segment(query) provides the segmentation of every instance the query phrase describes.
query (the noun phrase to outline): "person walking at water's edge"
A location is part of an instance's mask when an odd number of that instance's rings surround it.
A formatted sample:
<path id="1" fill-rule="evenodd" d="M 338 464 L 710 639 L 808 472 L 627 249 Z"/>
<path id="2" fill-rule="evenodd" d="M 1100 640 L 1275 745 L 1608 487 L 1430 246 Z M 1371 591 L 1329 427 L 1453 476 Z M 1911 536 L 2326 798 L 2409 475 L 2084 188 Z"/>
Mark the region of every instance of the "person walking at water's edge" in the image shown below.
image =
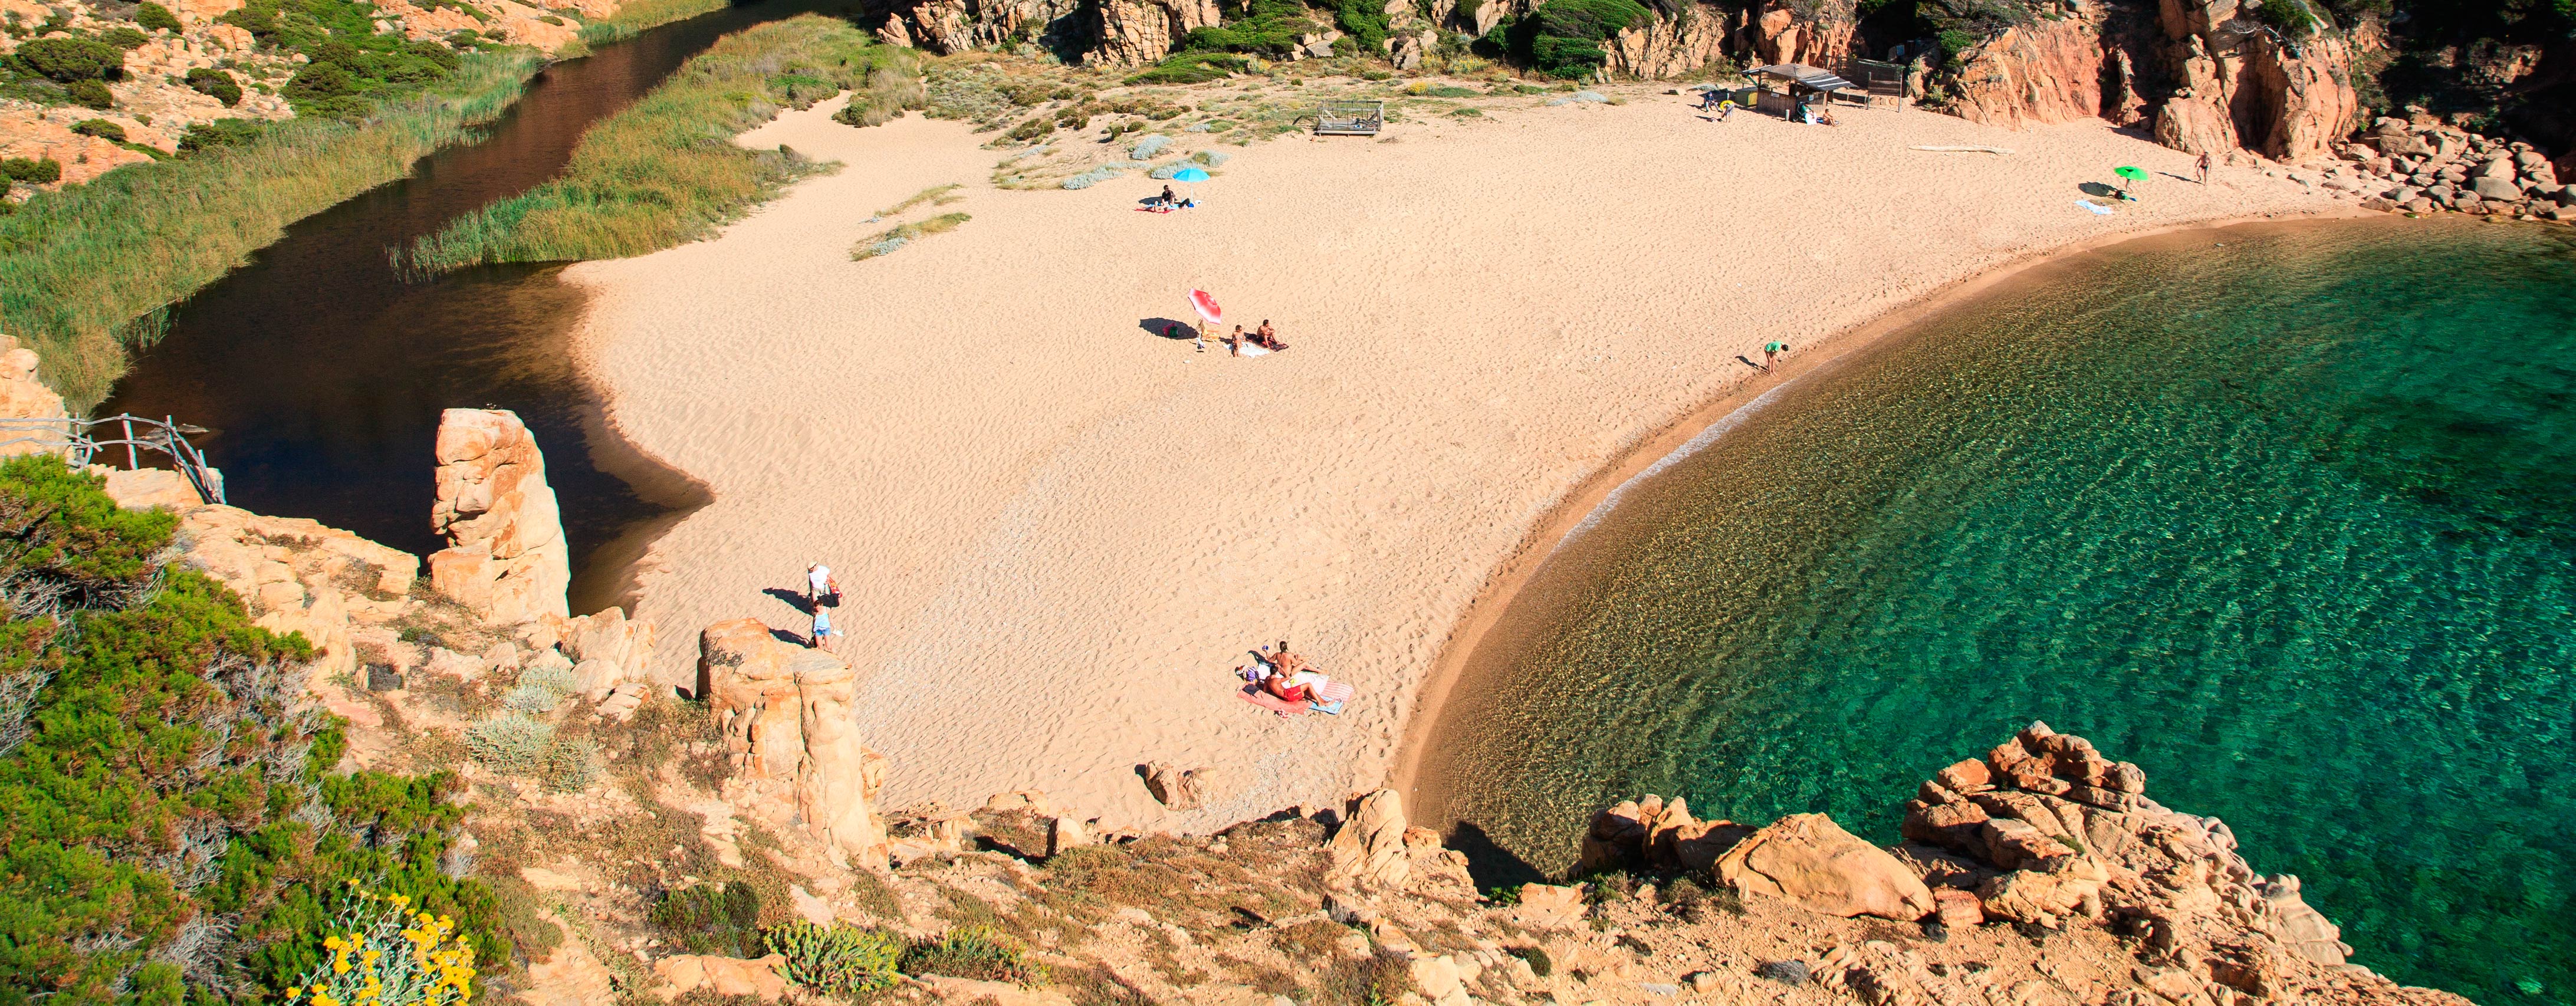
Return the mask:
<path id="1" fill-rule="evenodd" d="M 2210 153 L 2203 151 L 2196 162 L 2196 177 L 2197 183 L 2204 186 L 2208 184 L 2209 175 L 2213 165 L 2213 159 Z"/>
<path id="2" fill-rule="evenodd" d="M 1772 371 L 1776 357 L 1789 351 L 1788 343 L 1777 341 L 1766 343 L 1763 348 L 1765 358 L 1762 369 L 1767 372 Z"/>

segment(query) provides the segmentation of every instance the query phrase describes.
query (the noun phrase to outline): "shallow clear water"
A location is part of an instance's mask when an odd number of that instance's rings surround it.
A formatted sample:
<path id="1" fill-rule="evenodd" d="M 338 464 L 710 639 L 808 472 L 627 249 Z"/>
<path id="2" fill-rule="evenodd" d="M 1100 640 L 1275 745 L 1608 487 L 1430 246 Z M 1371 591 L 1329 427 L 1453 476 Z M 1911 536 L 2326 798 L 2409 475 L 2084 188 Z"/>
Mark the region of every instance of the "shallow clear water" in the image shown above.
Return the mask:
<path id="1" fill-rule="evenodd" d="M 2576 232 L 2558 228 L 2376 221 L 2203 232 L 2136 243 L 2059 263 L 1802 380 L 1743 425 L 1640 490 L 1549 562 L 1508 612 L 1432 733 L 1425 809 L 1473 827 L 1532 865 L 1562 869 L 1591 810 L 1641 792 L 1687 795 L 1698 814 L 1753 821 L 1819 809 L 1878 841 L 1894 842 L 1900 803 L 1928 773 L 2038 718 L 2147 769 L 2151 794 L 2172 807 L 2228 819 L 2257 870 L 2294 873 L 2372 969 L 2493 1002 L 2576 1002 L 2576 386 Z"/>

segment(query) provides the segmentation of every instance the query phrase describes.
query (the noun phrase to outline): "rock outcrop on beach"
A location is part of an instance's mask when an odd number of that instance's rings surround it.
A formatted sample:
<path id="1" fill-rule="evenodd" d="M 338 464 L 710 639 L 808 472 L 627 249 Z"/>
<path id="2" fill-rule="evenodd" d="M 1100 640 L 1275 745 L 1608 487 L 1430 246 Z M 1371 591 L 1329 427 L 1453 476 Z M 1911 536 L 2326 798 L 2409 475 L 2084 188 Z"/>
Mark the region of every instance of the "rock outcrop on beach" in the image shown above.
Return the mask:
<path id="1" fill-rule="evenodd" d="M 2326 182 L 2362 197 L 2368 208 L 2416 213 L 2453 212 L 2576 221 L 2576 187 L 2561 182 L 2561 168 L 2528 143 L 2498 141 L 2446 125 L 2431 116 L 2419 114 L 2409 118 L 2381 117 L 2355 142 L 2335 146 L 2351 176 Z"/>
<path id="2" fill-rule="evenodd" d="M 545 477 L 543 456 L 531 433 L 515 414 L 506 410 L 450 409 L 444 411 L 436 442 L 437 496 L 431 515 L 432 529 L 446 536 L 450 546 L 428 557 L 432 588 L 482 617 L 505 624 L 527 621 L 542 615 L 568 616 L 569 548 L 564 539 L 556 498 Z"/>
<path id="3" fill-rule="evenodd" d="M 885 758 L 861 745 L 852 718 L 856 675 L 849 663 L 827 652 L 779 640 L 764 623 L 748 618 L 710 625 L 701 635 L 701 691 L 721 733 L 739 782 L 766 792 L 779 792 L 791 800 L 797 817 L 836 862 L 881 869 L 889 854 L 887 834 L 873 804 L 884 780 Z"/>

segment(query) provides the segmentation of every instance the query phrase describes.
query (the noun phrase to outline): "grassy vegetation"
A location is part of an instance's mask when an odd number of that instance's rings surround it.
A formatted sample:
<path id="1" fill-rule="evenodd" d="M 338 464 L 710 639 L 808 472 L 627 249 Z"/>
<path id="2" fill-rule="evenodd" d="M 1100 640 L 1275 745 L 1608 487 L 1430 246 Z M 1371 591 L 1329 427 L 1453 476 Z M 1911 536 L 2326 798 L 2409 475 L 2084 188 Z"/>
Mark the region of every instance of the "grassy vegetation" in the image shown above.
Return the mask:
<path id="1" fill-rule="evenodd" d="M 1600 46 L 1605 40 L 1649 17 L 1648 9 L 1632 0 L 1550 0 L 1509 25 L 1498 26 L 1496 34 L 1505 39 L 1510 55 L 1536 72 L 1563 80 L 1587 78 L 1606 64 L 1608 55 Z"/>
<path id="2" fill-rule="evenodd" d="M 853 261 L 862 261 L 890 253 L 925 235 L 947 232 L 970 220 L 970 215 L 960 212 L 952 212 L 915 223 L 899 225 L 870 238 L 863 239 L 851 248 L 850 256 Z"/>
<path id="3" fill-rule="evenodd" d="M 505 966 L 513 947 L 499 932 L 493 895 L 480 882 L 453 878 L 452 844 L 466 809 L 451 800 L 455 778 L 333 772 L 345 746 L 339 721 L 304 700 L 300 665 L 312 652 L 301 636 L 279 637 L 251 624 L 239 599 L 205 575 L 173 565 L 165 551 L 177 522 L 167 514 L 120 511 L 89 477 L 49 457 L 21 457 L 0 466 L 0 586 L 13 602 L 0 626 L 0 934 L 0 1002 L 92 1003 L 269 1000 L 329 958 L 324 932 L 359 894 L 352 881 L 453 919 L 477 958 Z"/>
<path id="4" fill-rule="evenodd" d="M 890 207 L 879 209 L 875 215 L 879 217 L 889 217 L 896 216 L 924 203 L 944 205 L 963 199 L 949 194 L 964 186 L 952 183 L 927 188 Z"/>
<path id="5" fill-rule="evenodd" d="M 0 329 L 32 344 L 43 360 L 42 377 L 78 408 L 96 403 L 124 369 L 126 344 L 160 308 L 219 278 L 255 250 L 280 238 L 286 225 L 405 173 L 416 159 L 502 112 L 541 63 L 532 52 L 469 54 L 444 84 L 386 103 L 361 125 L 327 119 L 299 119 L 277 124 L 239 142 L 215 144 L 178 159 L 126 167 L 79 186 L 39 195 L 0 222 Z"/>
<path id="6" fill-rule="evenodd" d="M 579 37 L 585 44 L 596 45 L 628 37 L 652 27 L 724 9 L 730 4 L 730 0 L 626 0 L 610 17 L 584 25 Z"/>
<path id="7" fill-rule="evenodd" d="M 700 238 L 816 167 L 792 152 L 743 150 L 730 137 L 767 121 L 782 107 L 809 104 L 828 90 L 848 88 L 868 91 L 854 100 L 901 100 L 903 92 L 870 89 L 871 78 L 912 77 L 916 58 L 911 51 L 880 45 L 871 35 L 841 20 L 810 15 L 754 27 L 721 40 L 636 104 L 595 125 L 577 147 L 562 178 L 485 207 L 416 242 L 410 256 L 414 267 L 440 272 L 484 263 L 612 258 L 642 254 Z"/>

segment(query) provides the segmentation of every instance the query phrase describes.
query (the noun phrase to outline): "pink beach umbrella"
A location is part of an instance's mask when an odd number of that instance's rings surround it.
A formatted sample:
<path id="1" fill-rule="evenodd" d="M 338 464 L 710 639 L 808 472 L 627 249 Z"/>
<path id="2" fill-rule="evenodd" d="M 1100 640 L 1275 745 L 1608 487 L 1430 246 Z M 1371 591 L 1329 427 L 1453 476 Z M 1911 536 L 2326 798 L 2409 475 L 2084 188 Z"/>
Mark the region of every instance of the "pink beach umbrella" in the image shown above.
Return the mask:
<path id="1" fill-rule="evenodd" d="M 1197 316 L 1209 325 L 1221 325 L 1225 319 L 1222 309 L 1210 294 L 1202 290 L 1194 289 L 1189 292 L 1189 299 Z"/>

